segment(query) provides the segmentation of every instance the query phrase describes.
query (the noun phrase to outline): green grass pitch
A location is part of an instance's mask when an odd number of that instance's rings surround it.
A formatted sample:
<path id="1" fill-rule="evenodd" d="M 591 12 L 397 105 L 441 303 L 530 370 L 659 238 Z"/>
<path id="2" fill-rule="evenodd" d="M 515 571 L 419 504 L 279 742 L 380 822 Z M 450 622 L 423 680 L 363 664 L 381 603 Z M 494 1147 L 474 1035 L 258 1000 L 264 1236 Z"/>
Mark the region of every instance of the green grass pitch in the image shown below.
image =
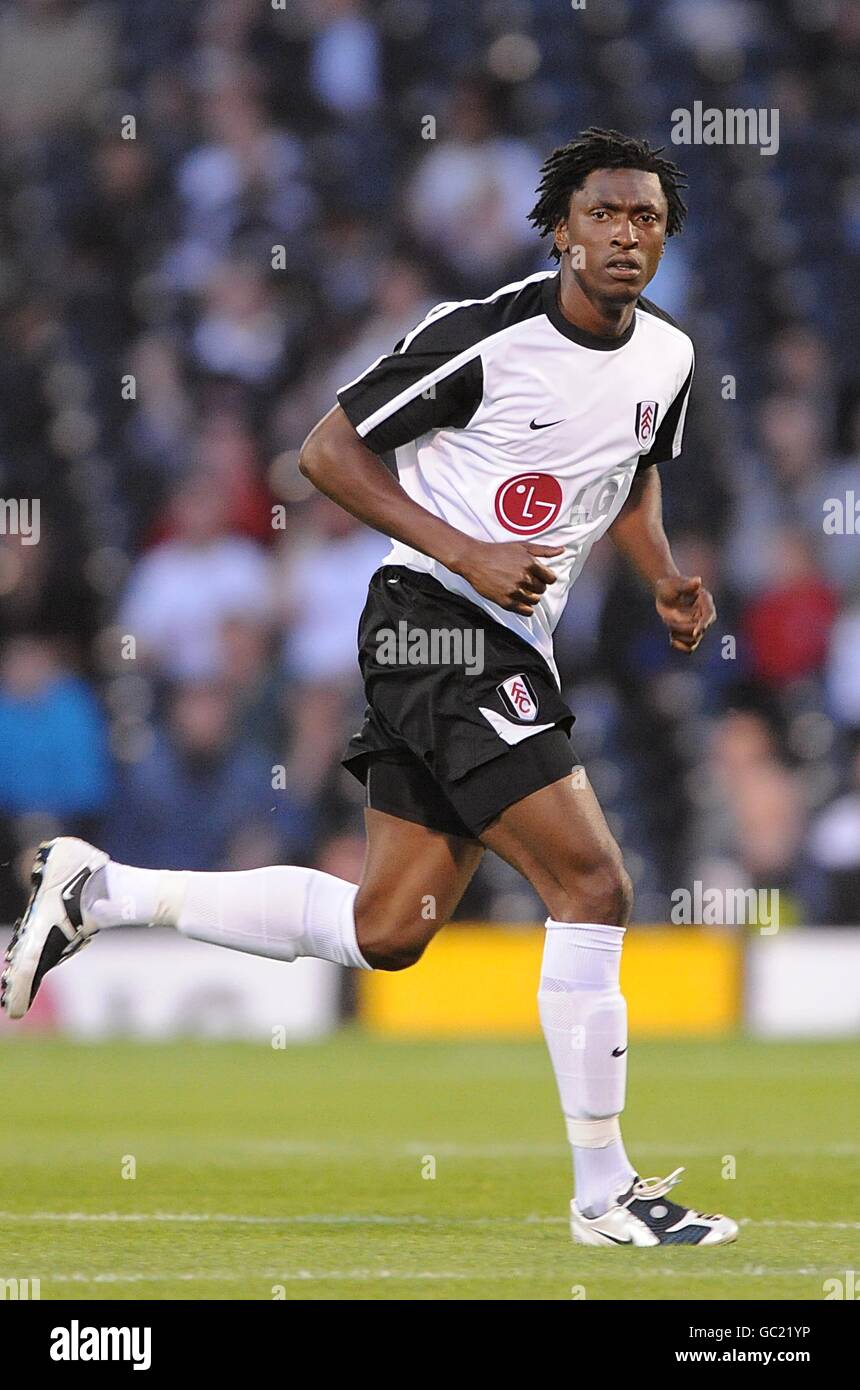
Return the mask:
<path id="1" fill-rule="evenodd" d="M 631 1047 L 625 1132 L 628 1150 L 644 1177 L 688 1168 L 678 1195 L 705 1211 L 723 1210 L 743 1220 L 739 1242 L 719 1249 L 597 1250 L 571 1245 L 565 1219 L 570 1183 L 568 1155 L 548 1061 L 541 1042 L 389 1043 L 347 1030 L 328 1042 L 276 1050 L 264 1045 L 208 1043 L 82 1045 L 14 1038 L 4 1042 L 0 1278 L 40 1278 L 42 1299 L 538 1299 L 822 1299 L 824 1281 L 860 1267 L 860 1223 L 857 1208 L 859 1043 L 637 1042 Z"/>

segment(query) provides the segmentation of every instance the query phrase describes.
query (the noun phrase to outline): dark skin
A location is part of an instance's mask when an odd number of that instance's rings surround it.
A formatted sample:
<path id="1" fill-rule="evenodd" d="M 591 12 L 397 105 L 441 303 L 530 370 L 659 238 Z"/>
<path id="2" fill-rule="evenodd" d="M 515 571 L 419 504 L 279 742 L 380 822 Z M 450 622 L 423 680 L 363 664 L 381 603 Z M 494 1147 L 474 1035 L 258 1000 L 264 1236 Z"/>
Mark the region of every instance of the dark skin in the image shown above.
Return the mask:
<path id="1" fill-rule="evenodd" d="M 568 217 L 556 225 L 553 239 L 560 256 L 561 275 L 560 300 L 562 311 L 574 324 L 600 337 L 620 337 L 630 325 L 637 300 L 656 273 L 665 248 L 667 204 L 657 175 L 638 170 L 597 170 L 588 175 L 582 186 L 571 195 Z"/>
<path id="2" fill-rule="evenodd" d="M 396 970 L 412 963 L 455 908 L 486 845 L 527 876 L 555 920 L 624 924 L 629 907 L 620 855 L 592 790 L 563 779 L 508 807 L 481 836 L 479 843 L 437 833 L 378 811 L 367 810 L 368 855 L 355 906 L 357 938 L 369 964 Z M 300 470 L 317 488 L 366 524 L 425 553 L 468 581 L 479 594 L 508 611 L 529 616 L 556 577 L 550 563 L 564 548 L 529 542 L 482 542 L 462 533 L 412 500 L 378 457 L 362 441 L 340 406 L 334 407 L 307 437 L 300 456 Z M 635 311 L 636 301 L 656 272 L 665 245 L 667 206 L 657 174 L 625 169 L 593 171 L 571 197 L 568 215 L 555 229 L 555 244 L 560 254 L 560 309 L 570 322 L 592 334 L 612 339 L 624 333 Z M 608 531 L 615 545 L 650 588 L 674 649 L 693 652 L 716 616 L 713 600 L 699 578 L 680 575 L 663 529 L 659 475 L 653 466 L 637 474 L 623 509 Z M 420 904 L 427 893 L 437 899 L 437 913 L 429 921 Z M 403 864 L 412 866 L 404 880 Z"/>

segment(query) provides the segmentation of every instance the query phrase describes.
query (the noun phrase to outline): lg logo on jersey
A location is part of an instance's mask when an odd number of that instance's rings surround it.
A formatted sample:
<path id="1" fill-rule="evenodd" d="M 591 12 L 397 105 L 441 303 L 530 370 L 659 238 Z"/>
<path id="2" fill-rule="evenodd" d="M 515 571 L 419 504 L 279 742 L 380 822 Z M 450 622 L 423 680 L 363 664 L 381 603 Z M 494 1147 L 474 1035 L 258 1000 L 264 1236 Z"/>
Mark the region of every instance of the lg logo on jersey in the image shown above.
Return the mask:
<path id="1" fill-rule="evenodd" d="M 527 473 L 513 477 L 500 486 L 495 496 L 495 511 L 497 519 L 504 528 L 520 536 L 534 535 L 548 528 L 557 518 L 561 509 L 563 498 L 561 485 L 554 476 L 543 473 Z"/>
<path id="2" fill-rule="evenodd" d="M 609 514 L 615 504 L 623 484 L 623 479 L 617 476 L 585 486 L 574 500 L 571 506 L 568 518 L 569 524 L 587 524 Z"/>
<path id="3" fill-rule="evenodd" d="M 521 536 L 533 536 L 549 528 L 558 517 L 562 507 L 563 495 L 560 483 L 552 475 L 540 473 L 516 475 L 498 489 L 495 499 L 495 512 L 498 520 L 505 529 Z M 587 483 L 572 499 L 566 518 L 566 523 L 576 525 L 594 522 L 611 511 L 625 481 L 620 475 Z"/>

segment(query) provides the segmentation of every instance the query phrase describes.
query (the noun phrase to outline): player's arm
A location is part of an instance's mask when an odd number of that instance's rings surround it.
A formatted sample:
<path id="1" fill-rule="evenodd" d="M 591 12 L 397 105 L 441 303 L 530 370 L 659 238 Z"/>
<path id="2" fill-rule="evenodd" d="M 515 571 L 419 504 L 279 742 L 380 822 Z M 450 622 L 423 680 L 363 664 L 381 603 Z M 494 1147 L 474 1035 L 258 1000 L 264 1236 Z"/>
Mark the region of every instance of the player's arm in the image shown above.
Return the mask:
<path id="1" fill-rule="evenodd" d="M 659 615 L 669 629 L 672 648 L 689 653 L 698 646 L 706 630 L 717 618 L 713 597 L 703 585 L 700 577 L 687 577 L 681 575 L 672 557 L 670 546 L 663 527 L 661 485 L 657 468 L 653 466 L 638 470 L 624 506 L 608 532 L 615 546 L 652 590 Z"/>
<path id="2" fill-rule="evenodd" d="M 508 610 L 529 616 L 548 585 L 555 582 L 555 574 L 539 561 L 562 552 L 563 547 L 548 547 L 519 542 L 493 544 L 470 538 L 411 499 L 384 463 L 364 442 L 340 405 L 334 407 L 312 431 L 301 448 L 299 470 L 323 493 L 366 524 L 426 554 L 466 579 L 478 593 Z"/>

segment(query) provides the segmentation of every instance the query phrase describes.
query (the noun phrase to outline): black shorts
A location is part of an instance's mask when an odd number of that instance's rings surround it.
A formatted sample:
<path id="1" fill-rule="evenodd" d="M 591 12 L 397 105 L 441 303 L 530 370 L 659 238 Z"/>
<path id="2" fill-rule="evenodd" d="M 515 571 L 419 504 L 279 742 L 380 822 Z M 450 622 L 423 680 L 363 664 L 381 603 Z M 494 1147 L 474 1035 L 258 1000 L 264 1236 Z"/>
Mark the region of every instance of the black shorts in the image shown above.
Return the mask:
<path id="1" fill-rule="evenodd" d="M 359 626 L 359 659 L 368 704 L 362 729 L 351 739 L 342 764 L 366 786 L 368 806 L 442 832 L 474 839 L 508 806 L 569 774 L 578 761 L 568 738 L 574 717 L 562 698 L 551 671 L 539 653 L 468 600 L 450 592 L 431 576 L 392 564 L 374 573 Z"/>

